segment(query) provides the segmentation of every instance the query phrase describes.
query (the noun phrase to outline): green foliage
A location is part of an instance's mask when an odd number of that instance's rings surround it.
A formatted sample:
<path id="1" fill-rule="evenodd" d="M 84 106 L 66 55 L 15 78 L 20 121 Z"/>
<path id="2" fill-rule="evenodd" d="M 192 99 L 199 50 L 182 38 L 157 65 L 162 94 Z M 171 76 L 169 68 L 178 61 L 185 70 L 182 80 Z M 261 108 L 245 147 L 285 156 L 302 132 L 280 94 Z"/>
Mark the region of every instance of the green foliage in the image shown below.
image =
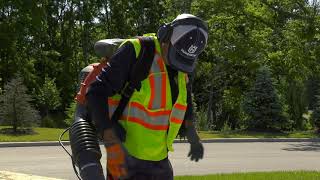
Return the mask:
<path id="1" fill-rule="evenodd" d="M 64 121 L 65 117 L 65 114 L 62 112 L 57 112 L 53 111 L 55 112 L 50 113 L 46 116 L 41 119 L 41 127 L 56 128 L 61 128 L 66 127 L 66 125 Z"/>
<path id="2" fill-rule="evenodd" d="M 66 112 L 66 119 L 64 121 L 67 126 L 71 126 L 74 121 L 74 117 L 76 108 L 76 104 L 78 104 L 74 101 L 73 101 L 68 108 L 67 107 L 65 114 Z"/>
<path id="3" fill-rule="evenodd" d="M 51 115 L 47 115 L 41 119 L 41 127 L 45 127 L 52 128 L 56 127 L 55 121 L 49 116 Z"/>
<path id="4" fill-rule="evenodd" d="M 320 131 L 320 96 L 318 96 L 320 95 L 316 96 L 317 102 L 314 109 L 312 114 L 311 116 L 311 120 L 314 126 L 318 131 L 319 133 Z"/>
<path id="5" fill-rule="evenodd" d="M 289 0 L 235 0 L 231 1 L 219 0 L 175 0 L 121 1 L 109 0 L 105 1 L 79 0 L 61 1 L 53 0 L 51 1 L 5 1 L 0 4 L 0 14 L 1 18 L 0 27 L 0 90 L 13 77 L 16 72 L 21 72 L 29 92 L 36 92 L 38 100 L 31 103 L 38 105 L 43 117 L 65 111 L 72 101 L 76 90 L 78 72 L 89 63 L 98 61 L 93 51 L 93 45 L 97 40 L 109 38 L 125 38 L 156 31 L 162 23 L 171 21 L 180 13 L 189 12 L 202 18 L 209 23 L 209 37 L 208 44 L 204 53 L 200 55 L 194 83 L 194 100 L 199 107 L 206 107 L 197 110 L 202 114 L 205 108 L 205 114 L 208 129 L 221 130 L 224 126 L 233 129 L 242 128 L 245 116 L 240 106 L 241 99 L 254 82 L 255 73 L 258 67 L 265 65 L 269 67 L 275 79 L 274 84 L 279 93 L 281 104 L 290 119 L 294 121 L 294 129 L 306 129 L 308 122 L 302 116 L 308 108 L 314 109 L 314 91 L 305 85 L 306 80 L 320 73 L 320 37 L 319 33 L 320 21 L 319 1 Z M 45 99 L 46 91 L 50 92 L 53 98 Z M 55 122 L 50 117 L 46 117 L 48 124 Z M 46 85 L 43 77 L 50 77 Z M 58 124 L 62 124 L 61 119 Z"/>
<path id="6" fill-rule="evenodd" d="M 248 129 L 261 130 L 282 130 L 287 129 L 290 125 L 286 119 L 283 115 L 281 104 L 279 102 L 278 96 L 274 87 L 269 69 L 265 67 L 263 67 L 258 70 L 256 78 L 255 83 L 248 93 L 246 95 L 243 102 L 243 108 L 245 112 L 249 117 L 247 123 Z"/>
<path id="7" fill-rule="evenodd" d="M 293 120 L 294 124 L 293 125 L 295 129 L 305 130 L 306 128 L 306 119 L 303 118 L 303 114 L 306 112 L 307 108 L 306 109 L 307 106 L 305 94 L 305 87 L 303 83 L 295 80 L 292 80 L 287 83 L 286 92 L 286 98 L 288 106 L 288 111 L 290 115 L 290 119 Z"/>
<path id="8" fill-rule="evenodd" d="M 309 110 L 314 110 L 316 107 L 317 102 L 317 98 L 316 97 L 320 88 L 320 81 L 319 77 L 315 76 L 310 76 L 312 77 L 309 77 L 306 83 L 306 91 L 308 107 Z"/>
<path id="9" fill-rule="evenodd" d="M 18 133 L 18 128 L 25 127 L 31 127 L 37 124 L 39 120 L 39 115 L 37 110 L 32 107 L 31 103 L 32 99 L 30 95 L 27 94 L 27 89 L 23 82 L 22 78 L 19 74 L 4 86 L 4 93 L 0 97 L 1 108 L 0 111 L 0 118 L 2 119 L 0 122 L 3 125 L 8 125 L 12 126 L 14 133 Z"/>
<path id="10" fill-rule="evenodd" d="M 232 88 L 229 90 L 225 90 L 223 96 L 223 116 L 220 118 L 222 119 L 224 124 L 223 125 L 222 130 L 228 130 L 228 128 L 232 129 L 230 130 L 241 129 L 243 125 L 243 123 L 241 117 L 241 102 L 242 96 L 240 90 L 236 88 Z"/>
<path id="11" fill-rule="evenodd" d="M 200 107 L 198 111 L 196 113 L 197 121 L 196 126 L 197 130 L 206 131 L 208 130 L 207 114 L 207 109 L 203 107 Z"/>
<path id="12" fill-rule="evenodd" d="M 0 96 L 2 93 L 2 78 L 0 76 Z"/>
<path id="13" fill-rule="evenodd" d="M 43 111 L 42 114 L 44 117 L 48 115 L 49 110 L 56 110 L 61 104 L 60 92 L 58 90 L 55 83 L 55 79 L 52 79 L 46 76 L 42 85 L 39 90 L 39 92 L 35 93 L 35 98 L 36 96 L 37 103 L 41 110 Z"/>

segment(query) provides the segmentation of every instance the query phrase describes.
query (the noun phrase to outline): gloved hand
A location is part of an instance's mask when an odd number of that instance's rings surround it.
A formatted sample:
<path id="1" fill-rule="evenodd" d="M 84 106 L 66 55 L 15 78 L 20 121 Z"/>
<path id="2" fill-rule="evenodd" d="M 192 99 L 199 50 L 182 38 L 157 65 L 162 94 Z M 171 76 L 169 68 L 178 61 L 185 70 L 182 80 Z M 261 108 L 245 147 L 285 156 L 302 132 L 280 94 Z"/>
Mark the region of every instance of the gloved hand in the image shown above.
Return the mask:
<path id="1" fill-rule="evenodd" d="M 195 143 L 191 143 L 190 146 L 190 150 L 188 154 L 188 158 L 189 156 L 191 161 L 195 160 L 193 161 L 198 162 L 198 160 L 203 158 L 204 150 L 203 146 L 201 142 L 197 142 Z"/>
<path id="2" fill-rule="evenodd" d="M 190 150 L 188 154 L 188 157 L 190 157 L 190 160 L 193 161 L 198 162 L 198 160 L 203 158 L 204 150 L 204 148 L 196 131 L 194 124 L 189 122 L 189 124 L 186 124 L 186 135 L 187 139 L 191 146 L 190 145 Z"/>
<path id="3" fill-rule="evenodd" d="M 128 169 L 127 164 L 128 154 L 125 148 L 122 144 L 118 137 L 115 134 L 114 130 L 112 129 L 106 129 L 108 130 L 104 130 L 104 132 L 103 139 L 106 150 L 107 156 L 107 170 L 112 176 L 113 177 L 117 179 L 123 179 L 127 177 L 128 173 Z"/>
<path id="4" fill-rule="evenodd" d="M 126 178 L 128 174 L 127 159 L 127 153 L 125 149 L 121 143 L 117 143 L 119 144 L 115 144 L 108 147 L 106 147 L 107 155 L 107 169 L 114 179 L 122 179 Z"/>

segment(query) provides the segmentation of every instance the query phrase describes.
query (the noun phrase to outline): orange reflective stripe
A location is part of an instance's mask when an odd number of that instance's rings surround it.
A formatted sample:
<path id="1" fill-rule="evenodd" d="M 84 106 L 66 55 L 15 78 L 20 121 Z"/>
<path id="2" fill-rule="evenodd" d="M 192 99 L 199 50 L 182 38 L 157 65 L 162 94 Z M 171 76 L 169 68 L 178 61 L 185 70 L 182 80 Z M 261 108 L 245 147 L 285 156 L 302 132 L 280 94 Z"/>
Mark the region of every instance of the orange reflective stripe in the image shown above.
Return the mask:
<path id="1" fill-rule="evenodd" d="M 180 104 L 176 104 L 175 103 L 174 108 L 176 108 L 180 110 L 185 111 L 187 108 L 187 106 Z"/>
<path id="2" fill-rule="evenodd" d="M 155 95 L 155 83 L 154 76 L 150 75 L 152 76 L 149 76 L 150 85 L 151 87 L 150 86 L 151 90 L 151 95 L 150 100 L 148 106 L 149 109 L 152 109 L 153 105 L 153 103 Z"/>
<path id="3" fill-rule="evenodd" d="M 118 105 L 120 101 L 118 100 L 108 99 L 108 104 L 111 105 Z"/>
<path id="4" fill-rule="evenodd" d="M 148 115 L 152 117 L 154 116 L 158 116 L 169 115 L 171 114 L 171 110 L 166 110 L 156 111 L 152 112 L 154 111 L 149 111 L 142 105 L 136 102 L 131 102 L 130 105 L 143 111 L 148 114 Z M 119 100 L 115 100 L 109 99 L 108 101 L 109 105 L 118 105 L 120 101 Z"/>
<path id="5" fill-rule="evenodd" d="M 165 71 L 163 62 L 161 57 L 160 56 L 157 60 L 157 62 L 159 66 L 161 72 L 164 72 Z"/>
<path id="6" fill-rule="evenodd" d="M 131 102 L 130 105 L 139 109 L 145 112 L 150 116 L 159 116 L 166 115 L 170 115 L 171 111 L 172 110 L 153 111 L 155 112 L 151 111 L 148 111 L 144 106 L 140 104 L 135 102 Z"/>
<path id="7" fill-rule="evenodd" d="M 143 126 L 148 129 L 157 130 L 166 130 L 170 127 L 167 125 L 155 125 L 144 122 L 142 119 L 134 117 L 123 116 L 119 119 L 123 120 L 121 119 L 126 119 L 131 122 L 134 122 Z"/>
<path id="8" fill-rule="evenodd" d="M 183 122 L 183 120 L 173 117 L 169 120 L 172 122 L 178 124 L 182 124 Z"/>

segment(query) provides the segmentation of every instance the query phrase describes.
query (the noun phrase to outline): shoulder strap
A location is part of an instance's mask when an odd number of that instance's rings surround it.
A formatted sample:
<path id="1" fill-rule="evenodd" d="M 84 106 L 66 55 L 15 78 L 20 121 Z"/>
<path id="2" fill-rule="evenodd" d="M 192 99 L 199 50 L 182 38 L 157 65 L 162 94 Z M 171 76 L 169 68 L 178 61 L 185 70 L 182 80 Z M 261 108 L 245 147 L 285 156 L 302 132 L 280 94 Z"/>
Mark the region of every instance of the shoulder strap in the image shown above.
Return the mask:
<path id="1" fill-rule="evenodd" d="M 155 52 L 155 46 L 154 39 L 151 37 L 138 37 L 139 40 L 141 45 L 141 49 L 138 57 L 136 62 L 133 67 L 130 73 L 130 79 L 129 79 L 121 93 L 121 98 L 119 104 L 111 118 L 111 122 L 113 123 L 117 122 L 120 118 L 133 93 L 135 89 L 140 89 L 141 85 L 141 81 L 142 81 L 147 78 L 154 58 Z"/>
<path id="2" fill-rule="evenodd" d="M 142 81 L 148 77 L 149 73 L 149 71 L 153 62 L 153 60 L 155 53 L 155 46 L 154 39 L 151 37 L 145 37 L 141 36 L 143 37 L 138 37 L 139 40 L 141 45 L 141 49 L 138 57 L 136 62 L 131 71 L 131 75 L 129 80 L 129 84 L 135 89 L 139 89 L 141 85 L 140 86 L 141 82 Z"/>

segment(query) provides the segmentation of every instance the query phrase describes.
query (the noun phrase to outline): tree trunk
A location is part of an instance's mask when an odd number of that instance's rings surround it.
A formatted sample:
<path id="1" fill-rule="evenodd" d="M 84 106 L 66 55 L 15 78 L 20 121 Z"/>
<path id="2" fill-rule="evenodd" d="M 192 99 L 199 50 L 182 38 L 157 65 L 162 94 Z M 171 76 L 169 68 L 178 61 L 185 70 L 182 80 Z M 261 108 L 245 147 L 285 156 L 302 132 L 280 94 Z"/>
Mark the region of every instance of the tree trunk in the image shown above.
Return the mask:
<path id="1" fill-rule="evenodd" d="M 13 112 L 14 112 L 12 124 L 13 128 L 13 133 L 16 134 L 17 134 L 17 126 L 18 122 L 16 121 L 18 121 L 17 117 L 16 104 L 16 100 L 14 96 L 13 99 L 14 97 L 13 102 Z"/>
<path id="2" fill-rule="evenodd" d="M 110 7 L 110 2 L 107 0 L 108 1 L 103 1 L 105 2 L 104 5 L 106 13 L 106 37 L 109 37 L 111 34 L 111 30 L 109 29 L 111 29 L 110 25 L 111 27 L 110 16 L 110 9 L 109 11 Z"/>
<path id="3" fill-rule="evenodd" d="M 87 8 L 88 8 L 86 3 L 84 3 L 83 6 L 83 8 L 84 13 L 83 12 L 82 14 L 83 20 L 84 18 L 83 31 L 84 31 L 83 34 L 83 53 L 84 59 L 86 66 L 89 62 L 88 57 L 89 57 L 88 53 L 89 47 L 88 48 L 89 44 L 89 32 L 88 27 L 89 25 L 87 17 L 87 14 L 84 14 L 85 13 L 87 13 Z"/>
<path id="4" fill-rule="evenodd" d="M 207 123 L 209 127 L 207 128 L 211 130 L 213 126 L 212 114 L 212 110 L 213 96 L 214 95 L 213 90 L 213 86 L 211 86 L 209 97 L 209 99 L 207 111 Z"/>

